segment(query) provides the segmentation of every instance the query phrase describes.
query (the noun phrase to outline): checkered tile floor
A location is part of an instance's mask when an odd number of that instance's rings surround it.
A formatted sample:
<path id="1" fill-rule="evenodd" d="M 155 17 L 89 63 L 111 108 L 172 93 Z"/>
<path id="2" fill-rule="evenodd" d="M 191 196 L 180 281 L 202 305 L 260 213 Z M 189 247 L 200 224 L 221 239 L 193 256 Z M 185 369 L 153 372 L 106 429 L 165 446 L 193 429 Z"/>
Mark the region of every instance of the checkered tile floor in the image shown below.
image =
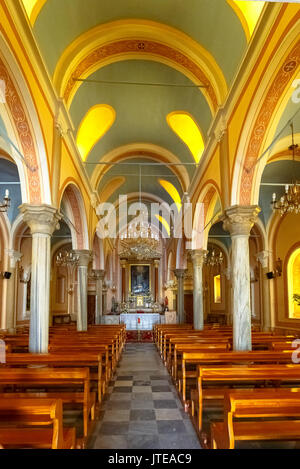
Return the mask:
<path id="1" fill-rule="evenodd" d="M 145 343 L 138 344 L 127 344 L 118 368 L 116 377 L 110 384 L 109 392 L 102 405 L 102 410 L 90 446 L 94 449 L 201 449 L 197 436 L 188 416 L 184 411 L 168 373 L 162 363 L 154 345 Z"/>

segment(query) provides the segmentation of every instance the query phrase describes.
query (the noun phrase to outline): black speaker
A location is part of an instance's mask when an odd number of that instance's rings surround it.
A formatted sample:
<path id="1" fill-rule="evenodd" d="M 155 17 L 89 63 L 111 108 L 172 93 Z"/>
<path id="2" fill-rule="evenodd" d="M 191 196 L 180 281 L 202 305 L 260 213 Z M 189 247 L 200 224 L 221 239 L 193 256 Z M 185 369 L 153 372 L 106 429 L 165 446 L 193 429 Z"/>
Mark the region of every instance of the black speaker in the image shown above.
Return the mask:
<path id="1" fill-rule="evenodd" d="M 268 279 L 272 279 L 276 277 L 275 276 L 273 272 L 269 272 L 266 274 Z"/>
<path id="2" fill-rule="evenodd" d="M 4 272 L 4 278 L 6 279 L 10 279 L 12 274 L 9 272 Z"/>

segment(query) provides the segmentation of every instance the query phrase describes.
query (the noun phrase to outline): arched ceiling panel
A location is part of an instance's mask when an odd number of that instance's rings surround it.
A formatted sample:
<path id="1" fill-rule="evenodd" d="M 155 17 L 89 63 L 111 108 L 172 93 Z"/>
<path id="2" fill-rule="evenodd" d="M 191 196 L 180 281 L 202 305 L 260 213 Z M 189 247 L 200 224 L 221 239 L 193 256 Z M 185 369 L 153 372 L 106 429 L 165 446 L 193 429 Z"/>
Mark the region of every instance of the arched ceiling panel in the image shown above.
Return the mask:
<path id="1" fill-rule="evenodd" d="M 188 87 L 144 86 L 103 84 L 95 83 L 84 83 L 79 89 L 75 96 L 70 109 L 71 116 L 77 132 L 80 123 L 85 115 L 96 103 L 103 102 L 113 107 L 116 113 L 116 119 L 114 124 L 95 146 L 90 153 L 86 162 L 88 175 L 92 175 L 96 163 L 115 148 L 138 142 L 150 143 L 167 149 L 185 163 L 195 163 L 192 154 L 184 142 L 172 131 L 167 122 L 166 118 L 169 113 L 179 109 L 192 115 L 201 129 L 201 133 L 205 137 L 211 122 L 212 117 L 210 109 L 199 88 Z M 174 83 L 184 85 L 190 85 L 191 81 L 177 71 L 163 64 L 150 61 L 143 61 L 131 60 L 108 65 L 91 76 L 92 80 L 152 83 Z M 188 165 L 187 170 L 191 177 L 194 171 L 194 166 Z"/>
<path id="2" fill-rule="evenodd" d="M 185 0 L 153 0 L 149 1 L 131 0 L 115 0 L 113 5 L 109 2 L 100 2 L 96 0 L 54 0 L 48 0 L 43 6 L 33 26 L 35 35 L 51 74 L 53 74 L 56 65 L 60 57 L 71 42 L 83 33 L 98 25 L 117 20 L 132 18 L 138 18 L 163 23 L 184 32 L 210 52 L 222 69 L 228 83 L 231 83 L 247 45 L 246 37 L 240 20 L 232 8 L 226 1 L 214 0 L 189 0 L 188 5 Z"/>
<path id="3" fill-rule="evenodd" d="M 183 192 L 177 178 L 171 170 L 165 166 L 151 166 L 151 160 L 143 158 L 139 158 L 137 159 L 131 159 L 127 165 L 125 161 L 122 165 L 116 165 L 110 168 L 101 179 L 98 188 L 99 193 L 108 186 L 110 182 L 113 183 L 122 174 L 125 180 L 123 180 L 121 185 L 117 185 L 114 191 L 105 201 L 109 203 L 116 203 L 119 196 L 134 193 L 139 193 L 140 189 L 140 174 L 139 165 L 141 165 L 141 192 L 151 194 L 165 201 L 171 206 L 174 202 L 174 201 L 170 195 L 165 190 L 159 182 L 160 178 L 169 181 L 176 189 L 181 198 L 183 193 Z"/>

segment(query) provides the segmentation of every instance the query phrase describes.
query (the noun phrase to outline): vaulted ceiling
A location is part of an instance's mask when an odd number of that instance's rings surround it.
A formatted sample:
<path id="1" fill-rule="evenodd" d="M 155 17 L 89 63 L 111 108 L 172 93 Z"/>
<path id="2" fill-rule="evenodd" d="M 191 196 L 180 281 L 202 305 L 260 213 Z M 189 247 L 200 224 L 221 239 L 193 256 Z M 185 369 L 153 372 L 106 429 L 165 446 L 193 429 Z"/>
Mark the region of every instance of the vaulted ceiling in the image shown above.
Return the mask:
<path id="1" fill-rule="evenodd" d="M 59 95 L 64 98 L 74 125 L 79 150 L 92 183 L 103 201 L 115 202 L 120 194 L 138 194 L 140 189 L 149 196 L 172 203 L 187 191 L 206 142 L 208 131 L 218 107 L 223 104 L 244 56 L 249 40 L 266 2 L 230 0 L 123 0 L 108 1 L 90 0 L 23 0 L 33 32 L 48 70 Z M 122 166 L 102 164 L 105 162 L 123 162 Z"/>

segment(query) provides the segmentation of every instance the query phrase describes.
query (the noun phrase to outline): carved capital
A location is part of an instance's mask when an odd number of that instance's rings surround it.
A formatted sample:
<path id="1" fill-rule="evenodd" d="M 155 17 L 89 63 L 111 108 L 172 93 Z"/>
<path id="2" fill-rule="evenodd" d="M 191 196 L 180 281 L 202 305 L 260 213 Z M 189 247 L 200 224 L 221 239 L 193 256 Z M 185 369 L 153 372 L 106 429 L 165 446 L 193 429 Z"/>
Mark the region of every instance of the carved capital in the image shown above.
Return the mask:
<path id="1" fill-rule="evenodd" d="M 191 257 L 193 262 L 193 266 L 196 267 L 202 267 L 204 262 L 205 256 L 208 252 L 207 250 L 201 249 L 197 249 L 199 250 L 195 250 L 191 251 Z"/>
<path id="2" fill-rule="evenodd" d="M 159 260 L 154 260 L 154 266 L 157 270 L 159 268 L 160 262 Z"/>
<path id="3" fill-rule="evenodd" d="M 51 236 L 55 230 L 59 230 L 59 222 L 61 218 L 56 208 L 46 204 L 40 205 L 34 205 L 24 204 L 19 207 L 20 211 L 23 215 L 23 220 L 29 227 L 32 235 L 39 234 L 45 234 Z"/>
<path id="4" fill-rule="evenodd" d="M 263 269 L 267 269 L 268 268 L 269 260 L 269 252 L 267 251 L 261 251 L 256 255 L 256 259 L 260 262 Z"/>
<path id="5" fill-rule="evenodd" d="M 17 251 L 10 249 L 7 250 L 7 251 L 10 263 L 10 268 L 12 269 L 16 268 L 16 263 L 20 261 L 23 255 L 23 254 Z"/>
<path id="6" fill-rule="evenodd" d="M 102 270 L 93 270 L 93 275 L 95 279 L 96 280 L 103 280 L 105 276 L 106 271 L 101 269 Z"/>
<path id="7" fill-rule="evenodd" d="M 86 250 L 74 250 L 74 252 L 78 257 L 78 266 L 81 267 L 88 267 L 89 263 L 91 262 L 93 258 L 92 251 Z"/>
<path id="8" fill-rule="evenodd" d="M 187 269 L 175 269 L 174 272 L 175 275 L 178 280 L 184 278 L 185 274 L 187 271 Z"/>
<path id="9" fill-rule="evenodd" d="M 220 142 L 226 134 L 227 132 L 227 124 L 226 119 L 224 115 L 224 111 L 223 110 L 218 121 L 215 129 L 214 130 L 214 135 L 217 141 Z"/>
<path id="10" fill-rule="evenodd" d="M 252 228 L 254 224 L 261 209 L 257 206 L 234 206 L 225 210 L 225 215 L 221 219 L 223 222 L 223 228 L 230 233 L 231 237 L 242 236 L 249 236 Z"/>

